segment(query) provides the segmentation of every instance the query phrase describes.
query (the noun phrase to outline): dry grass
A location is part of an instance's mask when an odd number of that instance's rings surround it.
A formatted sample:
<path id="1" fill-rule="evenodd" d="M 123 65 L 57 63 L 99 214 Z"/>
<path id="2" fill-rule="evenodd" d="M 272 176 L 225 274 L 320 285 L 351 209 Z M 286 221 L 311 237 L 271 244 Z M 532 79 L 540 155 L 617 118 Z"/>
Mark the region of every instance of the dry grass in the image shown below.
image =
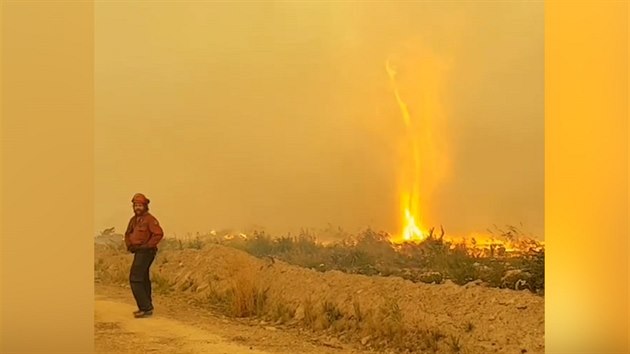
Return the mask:
<path id="1" fill-rule="evenodd" d="M 466 323 L 465 328 L 465 332 L 468 333 L 472 332 L 474 329 L 474 324 L 470 321 Z"/>
<path id="2" fill-rule="evenodd" d="M 462 347 L 459 336 L 450 335 L 449 337 L 450 341 L 449 340 L 449 345 L 451 349 L 454 353 L 458 353 L 461 352 L 462 348 Z"/>
<path id="3" fill-rule="evenodd" d="M 173 290 L 172 285 L 168 278 L 164 277 L 161 273 L 157 272 L 154 272 L 151 277 L 152 287 L 152 289 L 158 293 L 163 294 L 167 294 L 172 292 Z"/>
<path id="4" fill-rule="evenodd" d="M 360 303 L 357 299 L 353 299 L 353 311 L 354 309 L 353 318 L 357 324 L 363 321 L 364 319 L 364 313 L 362 312 Z"/>
<path id="5" fill-rule="evenodd" d="M 327 322 L 329 327 L 337 321 L 342 320 L 343 316 L 339 308 L 335 303 L 325 300 L 322 303 L 322 307 L 324 316 Z"/>
<path id="6" fill-rule="evenodd" d="M 387 298 L 379 308 L 374 325 L 373 332 L 379 336 L 387 339 L 388 340 L 396 340 L 403 332 L 404 327 L 403 324 L 403 316 L 396 299 L 391 298 Z"/>
<path id="7" fill-rule="evenodd" d="M 120 285 L 129 283 L 129 269 L 119 264 L 109 264 L 101 259 L 98 259 L 95 265 L 95 275 L 100 281 L 104 283 Z"/>
<path id="8" fill-rule="evenodd" d="M 308 328 L 313 328 L 317 319 L 317 315 L 315 309 L 314 304 L 310 296 L 310 295 L 305 299 L 303 300 L 302 304 L 304 313 L 303 314 L 304 316 L 303 321 L 304 325 Z"/>
<path id="9" fill-rule="evenodd" d="M 267 316 L 267 318 L 280 324 L 286 323 L 290 321 L 294 318 L 296 310 L 288 305 L 283 299 L 278 299 L 271 308 L 270 312 Z"/>
<path id="10" fill-rule="evenodd" d="M 244 317 L 261 316 L 265 314 L 265 307 L 267 299 L 267 294 L 268 288 L 265 288 L 254 279 L 251 275 L 244 272 L 239 272 L 235 277 L 233 284 L 226 294 L 228 299 L 230 314 L 235 317 Z"/>

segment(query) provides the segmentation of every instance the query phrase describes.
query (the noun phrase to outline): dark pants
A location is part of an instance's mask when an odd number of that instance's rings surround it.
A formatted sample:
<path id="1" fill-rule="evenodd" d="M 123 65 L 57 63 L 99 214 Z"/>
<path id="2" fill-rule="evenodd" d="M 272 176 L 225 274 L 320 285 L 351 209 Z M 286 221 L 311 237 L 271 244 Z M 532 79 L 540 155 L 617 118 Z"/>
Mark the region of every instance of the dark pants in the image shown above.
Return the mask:
<path id="1" fill-rule="evenodd" d="M 129 277 L 131 289 L 139 310 L 144 311 L 148 311 L 153 310 L 150 275 L 150 267 L 156 255 L 156 249 L 142 249 L 135 252 L 133 262 L 130 271 L 130 277 Z"/>

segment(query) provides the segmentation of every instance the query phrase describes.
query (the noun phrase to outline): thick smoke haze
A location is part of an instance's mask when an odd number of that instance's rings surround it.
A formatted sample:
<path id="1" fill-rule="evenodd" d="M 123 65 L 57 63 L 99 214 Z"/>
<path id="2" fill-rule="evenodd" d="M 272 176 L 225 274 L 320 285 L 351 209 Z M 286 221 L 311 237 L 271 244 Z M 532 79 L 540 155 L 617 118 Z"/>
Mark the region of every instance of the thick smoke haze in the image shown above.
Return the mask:
<path id="1" fill-rule="evenodd" d="M 393 233 L 400 232 L 400 142 L 403 121 L 384 65 L 389 56 L 399 58 L 401 95 L 407 98 L 412 116 L 422 102 L 414 98 L 414 83 L 402 68 L 413 68 L 417 51 L 429 50 L 445 64 L 440 100 L 444 114 L 432 136 L 444 149 L 441 158 L 449 165 L 422 212 L 427 226 L 443 224 L 448 233 L 460 234 L 486 230 L 490 225 L 523 224 L 525 229 L 543 239 L 544 165 L 543 2 L 521 2 L 481 3 L 296 3 L 146 3 L 96 2 L 96 139 L 95 146 L 96 230 L 114 226 L 121 232 L 132 215 L 130 198 L 139 191 L 151 198 L 151 210 L 160 220 L 168 236 L 227 228 L 244 229 L 259 225 L 276 234 L 330 224 L 354 231 L 368 227 Z"/>

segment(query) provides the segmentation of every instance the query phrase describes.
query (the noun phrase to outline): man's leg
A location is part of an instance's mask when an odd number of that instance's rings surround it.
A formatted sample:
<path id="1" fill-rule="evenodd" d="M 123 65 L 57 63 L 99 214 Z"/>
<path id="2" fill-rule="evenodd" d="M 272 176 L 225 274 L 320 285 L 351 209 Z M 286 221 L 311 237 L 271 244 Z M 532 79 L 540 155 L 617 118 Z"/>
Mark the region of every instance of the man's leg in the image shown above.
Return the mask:
<path id="1" fill-rule="evenodd" d="M 148 257 L 147 263 L 146 272 L 144 276 L 145 278 L 145 292 L 147 295 L 148 302 L 149 306 L 148 309 L 152 310 L 153 308 L 152 297 L 152 286 L 150 276 L 150 268 L 155 258 L 155 251 L 151 251 L 147 252 L 147 259 Z"/>
<path id="2" fill-rule="evenodd" d="M 139 281 L 141 278 L 139 271 L 141 267 L 140 261 L 141 263 L 140 255 L 135 252 L 132 264 L 130 270 L 129 279 L 131 290 L 139 310 L 141 307 L 141 303 L 142 303 L 141 299 L 142 295 L 141 292 L 145 289 L 140 289 L 138 286 Z"/>
<path id="3" fill-rule="evenodd" d="M 145 278 L 148 267 L 150 258 L 146 252 L 139 251 L 134 254 L 134 260 L 130 272 L 130 285 L 139 310 L 144 311 L 151 310 L 151 305 L 146 290 Z"/>

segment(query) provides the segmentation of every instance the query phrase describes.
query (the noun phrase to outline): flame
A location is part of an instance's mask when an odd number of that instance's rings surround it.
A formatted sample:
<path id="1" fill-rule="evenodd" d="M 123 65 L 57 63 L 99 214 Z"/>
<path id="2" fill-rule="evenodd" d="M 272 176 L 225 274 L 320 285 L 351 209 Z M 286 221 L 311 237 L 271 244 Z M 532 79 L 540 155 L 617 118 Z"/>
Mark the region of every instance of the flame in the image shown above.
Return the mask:
<path id="1" fill-rule="evenodd" d="M 533 250 L 539 251 L 544 249 L 545 245 L 544 241 L 537 240 L 533 235 L 529 235 L 523 234 L 509 239 L 502 235 L 496 235 L 478 232 L 471 232 L 464 236 L 455 236 L 445 237 L 444 239 L 453 245 L 458 244 L 465 244 L 468 251 L 480 256 L 517 256 L 521 254 L 526 254 Z"/>
<path id="2" fill-rule="evenodd" d="M 444 146 L 441 146 L 445 129 L 440 129 L 439 125 L 443 122 L 443 111 L 439 95 L 442 82 L 442 73 L 443 63 L 431 51 L 412 48 L 407 60 L 403 63 L 404 75 L 399 79 L 399 71 L 391 57 L 386 60 L 385 67 L 397 105 L 401 113 L 404 126 L 404 136 L 400 140 L 403 158 L 401 166 L 400 186 L 401 200 L 401 234 L 393 239 L 400 241 L 422 241 L 428 237 L 424 223 L 427 218 L 432 193 L 445 176 L 446 158 Z M 404 87 L 410 93 L 409 97 L 402 99 L 400 80 L 404 82 Z M 409 103 L 414 103 L 415 112 L 412 116 Z"/>
<path id="3" fill-rule="evenodd" d="M 417 225 L 414 216 L 410 213 L 409 209 L 405 209 L 405 221 L 406 225 L 403 231 L 403 239 L 406 241 L 419 240 L 425 239 L 426 237 Z"/>
<path id="4" fill-rule="evenodd" d="M 411 149 L 413 156 L 413 175 L 411 181 L 407 182 L 405 188 L 410 191 L 404 192 L 401 199 L 402 203 L 403 217 L 403 229 L 401 235 L 403 241 L 420 241 L 426 238 L 421 228 L 419 217 L 418 202 L 419 197 L 417 189 L 420 170 L 420 158 L 418 148 L 417 140 L 410 136 Z M 401 97 L 396 79 L 397 71 L 388 58 L 385 64 L 385 68 L 390 80 L 396 101 L 402 114 L 403 120 L 407 129 L 408 134 L 413 133 L 411 116 L 409 112 L 408 106 Z"/>

